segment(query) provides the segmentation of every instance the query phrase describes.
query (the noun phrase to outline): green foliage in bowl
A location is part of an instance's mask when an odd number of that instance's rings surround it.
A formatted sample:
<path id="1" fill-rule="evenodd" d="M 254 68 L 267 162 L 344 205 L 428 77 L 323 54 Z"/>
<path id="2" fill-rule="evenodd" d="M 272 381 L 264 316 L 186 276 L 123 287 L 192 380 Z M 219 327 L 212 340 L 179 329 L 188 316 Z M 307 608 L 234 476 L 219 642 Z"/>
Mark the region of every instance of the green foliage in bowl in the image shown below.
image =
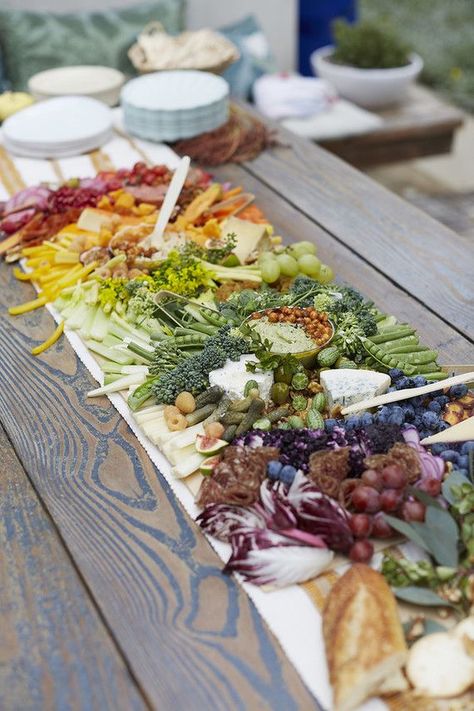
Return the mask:
<path id="1" fill-rule="evenodd" d="M 338 19 L 331 24 L 335 43 L 335 50 L 331 57 L 331 61 L 340 64 L 366 69 L 382 69 L 406 66 L 409 62 L 410 48 L 403 42 L 389 29 L 368 21 L 362 21 L 356 24 L 349 24 L 346 20 Z"/>

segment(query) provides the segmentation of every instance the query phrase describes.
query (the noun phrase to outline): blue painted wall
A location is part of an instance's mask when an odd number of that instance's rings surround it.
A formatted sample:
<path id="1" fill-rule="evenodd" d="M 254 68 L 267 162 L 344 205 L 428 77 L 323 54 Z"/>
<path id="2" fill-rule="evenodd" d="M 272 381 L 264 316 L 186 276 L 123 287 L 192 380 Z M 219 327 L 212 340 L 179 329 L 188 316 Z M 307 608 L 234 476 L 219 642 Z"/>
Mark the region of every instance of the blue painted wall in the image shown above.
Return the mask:
<path id="1" fill-rule="evenodd" d="M 318 48 L 332 43 L 330 27 L 332 20 L 338 17 L 343 17 L 354 21 L 356 13 L 355 0 L 299 0 L 299 71 L 304 75 L 312 75 L 312 70 L 309 61 L 309 57 L 312 51 Z"/>

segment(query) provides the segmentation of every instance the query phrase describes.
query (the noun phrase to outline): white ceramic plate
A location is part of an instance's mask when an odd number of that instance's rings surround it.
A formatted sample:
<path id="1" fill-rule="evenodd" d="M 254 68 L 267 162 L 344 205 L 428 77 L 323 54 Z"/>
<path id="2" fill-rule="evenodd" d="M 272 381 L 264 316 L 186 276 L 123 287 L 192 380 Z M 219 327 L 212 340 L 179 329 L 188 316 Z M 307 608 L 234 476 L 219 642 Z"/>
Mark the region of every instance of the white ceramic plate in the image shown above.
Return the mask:
<path id="1" fill-rule="evenodd" d="M 80 65 L 78 66 L 63 67 L 47 70 L 39 73 L 30 78 L 28 86 L 30 92 L 36 99 L 43 99 L 58 96 L 74 95 L 89 96 L 112 106 L 119 102 L 120 90 L 125 80 L 124 73 L 109 67 Z"/>
<path id="2" fill-rule="evenodd" d="M 7 119 L 3 125 L 3 132 L 6 139 L 12 143 L 26 147 L 64 149 L 90 142 L 111 130 L 112 126 L 112 117 L 111 110 L 99 101 L 86 97 L 74 97 L 55 98 L 33 105 Z"/>
<path id="3" fill-rule="evenodd" d="M 182 70 L 178 71 L 166 71 L 149 74 L 139 77 L 131 81 L 122 89 L 121 100 L 129 105 L 151 110 L 176 111 L 204 106 L 223 100 L 228 96 L 229 86 L 223 78 L 206 72 Z"/>

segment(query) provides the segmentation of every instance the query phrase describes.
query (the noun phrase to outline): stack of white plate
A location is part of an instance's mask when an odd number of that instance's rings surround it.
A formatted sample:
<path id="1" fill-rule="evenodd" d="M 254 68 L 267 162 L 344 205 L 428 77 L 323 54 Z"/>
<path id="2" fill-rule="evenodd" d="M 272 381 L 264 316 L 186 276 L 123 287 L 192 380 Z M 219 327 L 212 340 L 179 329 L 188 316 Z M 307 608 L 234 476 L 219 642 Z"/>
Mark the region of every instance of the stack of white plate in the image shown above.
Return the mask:
<path id="1" fill-rule="evenodd" d="M 101 101 L 110 106 L 118 105 L 120 94 L 120 90 L 125 80 L 124 74 L 116 69 L 108 67 L 79 65 L 79 66 L 60 67 L 40 72 L 31 77 L 28 83 L 29 92 L 37 99 L 41 100 L 61 96 L 73 95 L 78 96 L 87 96 Z"/>
<path id="2" fill-rule="evenodd" d="M 63 158 L 82 154 L 98 148 L 112 137 L 112 111 L 101 102 L 91 98 L 74 96 L 51 99 L 31 106 L 7 119 L 3 125 L 4 146 L 12 153 L 21 156 L 42 159 Z"/>
<path id="3" fill-rule="evenodd" d="M 124 126 L 128 132 L 141 138 L 156 141 L 174 141 L 195 136 L 214 129 L 225 123 L 228 119 L 229 107 L 229 86 L 224 79 L 211 73 L 189 70 L 177 70 L 154 73 L 142 76 L 131 81 L 122 89 L 121 96 Z"/>

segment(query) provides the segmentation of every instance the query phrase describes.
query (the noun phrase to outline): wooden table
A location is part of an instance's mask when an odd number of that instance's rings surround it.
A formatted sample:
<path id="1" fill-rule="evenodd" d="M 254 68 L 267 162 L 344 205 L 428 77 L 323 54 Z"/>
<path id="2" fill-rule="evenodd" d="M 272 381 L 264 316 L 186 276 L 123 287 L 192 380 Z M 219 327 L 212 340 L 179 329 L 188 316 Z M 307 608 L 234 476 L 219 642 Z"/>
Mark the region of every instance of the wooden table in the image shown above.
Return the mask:
<path id="1" fill-rule="evenodd" d="M 51 316 L 43 310 L 12 319 L 6 315 L 6 306 L 32 297 L 31 287 L 14 279 L 8 266 L 0 267 L 0 419 L 4 429 L 0 434 L 2 473 L 0 480 L 0 607 L 1 619 L 0 709 L 6 709 L 214 709 L 317 709 L 317 704 L 236 581 L 221 574 L 221 562 L 174 497 L 123 420 L 106 399 L 87 401 L 85 394 L 95 383 L 65 339 L 40 357 L 33 359 L 28 350 L 52 330 Z M 473 362 L 473 251 L 469 243 L 320 148 L 288 134 L 288 146 L 276 149 L 241 167 L 229 166 L 217 173 L 255 193 L 259 203 L 285 237 L 315 241 L 322 259 L 335 267 L 338 276 L 359 288 L 383 309 L 415 324 L 424 340 L 440 350 L 442 362 Z"/>
<path id="2" fill-rule="evenodd" d="M 421 86 L 415 86 L 410 89 L 405 100 L 399 105 L 374 112 L 383 119 L 383 125 L 365 134 L 320 142 L 323 147 L 357 167 L 366 167 L 407 160 L 450 152 L 456 129 L 463 124 L 463 112 L 442 100 L 437 94 Z"/>

